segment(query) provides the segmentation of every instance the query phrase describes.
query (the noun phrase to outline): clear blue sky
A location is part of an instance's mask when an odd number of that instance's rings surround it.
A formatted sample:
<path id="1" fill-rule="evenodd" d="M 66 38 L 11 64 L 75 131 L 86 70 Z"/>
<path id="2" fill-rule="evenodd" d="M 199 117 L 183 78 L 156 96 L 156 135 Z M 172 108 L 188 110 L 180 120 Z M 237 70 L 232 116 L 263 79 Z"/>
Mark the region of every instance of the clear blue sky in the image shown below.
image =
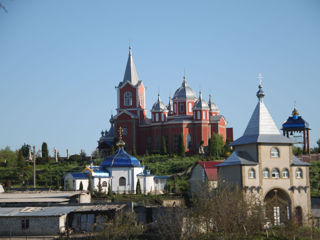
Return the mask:
<path id="1" fill-rule="evenodd" d="M 0 80 L 1 84 L 0 103 L 0 148 L 7 146 L 15 149 L 26 143 L 40 148 L 42 142 L 47 141 L 51 155 L 54 145 L 64 157 L 67 147 L 73 155 L 83 149 L 89 154 L 95 149 L 102 129 L 109 128 L 109 118 L 116 108 L 116 91 L 114 87 L 122 80 L 127 59 L 129 39 L 133 47 L 134 58 L 139 77 L 147 88 L 146 93 L 147 107 L 149 111 L 159 92 L 167 104 L 168 98 L 180 86 L 185 68 L 189 85 L 198 93 L 201 89 L 207 100 L 209 92 L 234 131 L 236 139 L 242 135 L 257 102 L 256 94 L 258 83 L 256 76 L 261 72 L 264 77 L 265 102 L 279 128 L 291 113 L 295 100 L 301 115 L 311 124 L 311 145 L 315 146 L 320 134 L 319 114 L 320 64 L 320 0 L 287 0 L 215 1 L 152 1 L 148 0 L 126 1 L 42 0 L 0 0 L 7 7 L 8 13 L 0 10 Z"/>

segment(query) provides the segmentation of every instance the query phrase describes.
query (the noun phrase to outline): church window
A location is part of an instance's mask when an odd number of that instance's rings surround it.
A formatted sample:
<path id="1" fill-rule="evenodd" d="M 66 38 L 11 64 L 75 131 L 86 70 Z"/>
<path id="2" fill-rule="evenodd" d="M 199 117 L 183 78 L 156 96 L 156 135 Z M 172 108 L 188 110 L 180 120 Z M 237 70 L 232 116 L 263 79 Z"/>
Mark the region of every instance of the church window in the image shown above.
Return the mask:
<path id="1" fill-rule="evenodd" d="M 162 112 L 161 117 L 161 121 L 164 121 L 164 114 Z"/>
<path id="2" fill-rule="evenodd" d="M 120 177 L 119 180 L 119 186 L 126 186 L 126 178 L 122 177 Z"/>
<path id="3" fill-rule="evenodd" d="M 249 171 L 249 178 L 253 179 L 254 177 L 255 179 L 255 171 L 252 167 Z"/>
<path id="4" fill-rule="evenodd" d="M 152 114 L 152 120 L 154 123 L 154 117 L 155 119 L 154 115 L 156 114 Z"/>
<path id="5" fill-rule="evenodd" d="M 22 221 L 21 219 L 21 224 L 22 230 L 23 230 L 29 229 L 29 219 L 23 219 Z"/>
<path id="6" fill-rule="evenodd" d="M 189 105 L 189 112 L 192 112 L 192 103 L 190 101 L 188 107 Z"/>
<path id="7" fill-rule="evenodd" d="M 143 93 L 140 93 L 140 106 L 143 106 Z"/>
<path id="8" fill-rule="evenodd" d="M 174 105 L 174 113 L 178 112 L 177 111 L 176 108 L 177 104 L 175 102 Z"/>
<path id="9" fill-rule="evenodd" d="M 124 125 L 122 128 L 122 134 L 123 136 L 127 136 L 127 131 L 128 133 L 127 129 L 126 125 L 125 127 Z"/>
<path id="10" fill-rule="evenodd" d="M 272 178 L 280 178 L 280 172 L 278 168 L 274 168 L 272 171 Z"/>
<path id="11" fill-rule="evenodd" d="M 201 117 L 200 116 L 200 111 L 197 111 L 197 118 L 199 121 Z"/>
<path id="12" fill-rule="evenodd" d="M 282 178 L 289 178 L 289 172 L 287 168 L 285 168 L 284 170 L 283 168 L 282 174 Z"/>
<path id="13" fill-rule="evenodd" d="M 187 137 L 187 148 L 190 150 L 192 146 L 192 139 L 190 134 L 188 134 Z"/>
<path id="14" fill-rule="evenodd" d="M 264 178 L 269 178 L 270 177 L 270 173 L 268 168 L 266 168 L 263 170 L 263 174 Z"/>
<path id="15" fill-rule="evenodd" d="M 156 113 L 156 122 L 160 121 L 159 120 L 159 115 L 160 114 Z"/>
<path id="16" fill-rule="evenodd" d="M 124 95 L 124 105 L 127 106 L 131 106 L 132 104 L 132 93 L 130 92 L 125 92 Z"/>
<path id="17" fill-rule="evenodd" d="M 203 115 L 203 120 L 207 119 L 206 118 L 206 112 L 204 110 Z"/>
<path id="18" fill-rule="evenodd" d="M 193 114 L 194 116 L 194 120 L 196 120 L 196 114 L 195 110 Z"/>
<path id="19" fill-rule="evenodd" d="M 280 154 L 278 148 L 275 148 L 275 147 L 271 149 L 271 157 L 276 158 L 280 157 Z"/>
<path id="20" fill-rule="evenodd" d="M 103 181 L 102 184 L 103 187 L 107 187 L 107 182 L 105 181 Z"/>
<path id="21" fill-rule="evenodd" d="M 184 104 L 182 103 L 180 103 L 180 113 L 184 113 Z"/>
<path id="22" fill-rule="evenodd" d="M 298 168 L 296 171 L 296 177 L 297 179 L 301 179 L 303 177 L 303 173 L 301 168 Z"/>

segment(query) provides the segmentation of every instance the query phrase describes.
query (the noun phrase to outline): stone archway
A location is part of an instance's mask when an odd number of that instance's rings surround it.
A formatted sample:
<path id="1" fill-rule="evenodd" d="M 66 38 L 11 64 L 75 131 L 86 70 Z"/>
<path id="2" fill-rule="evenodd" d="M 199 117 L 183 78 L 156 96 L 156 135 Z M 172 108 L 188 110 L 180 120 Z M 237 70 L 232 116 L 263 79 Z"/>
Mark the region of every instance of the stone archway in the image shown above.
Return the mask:
<path id="1" fill-rule="evenodd" d="M 266 195 L 264 201 L 266 207 L 265 209 L 266 213 L 266 217 L 270 220 L 272 224 L 276 225 L 280 225 L 281 224 L 286 223 L 290 220 L 291 216 L 291 201 L 289 196 L 284 190 L 277 188 L 269 191 Z"/>

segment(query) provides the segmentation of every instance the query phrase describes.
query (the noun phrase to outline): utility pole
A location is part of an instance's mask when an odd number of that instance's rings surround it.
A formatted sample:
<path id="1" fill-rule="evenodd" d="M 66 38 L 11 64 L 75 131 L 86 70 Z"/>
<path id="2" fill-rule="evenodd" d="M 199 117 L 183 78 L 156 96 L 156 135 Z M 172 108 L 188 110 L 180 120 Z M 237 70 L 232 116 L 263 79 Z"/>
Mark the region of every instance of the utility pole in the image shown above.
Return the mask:
<path id="1" fill-rule="evenodd" d="M 33 176 L 34 174 L 33 178 L 34 176 L 33 180 L 34 186 L 34 190 L 36 187 L 36 155 L 35 146 L 33 146 L 33 173 L 34 171 Z"/>

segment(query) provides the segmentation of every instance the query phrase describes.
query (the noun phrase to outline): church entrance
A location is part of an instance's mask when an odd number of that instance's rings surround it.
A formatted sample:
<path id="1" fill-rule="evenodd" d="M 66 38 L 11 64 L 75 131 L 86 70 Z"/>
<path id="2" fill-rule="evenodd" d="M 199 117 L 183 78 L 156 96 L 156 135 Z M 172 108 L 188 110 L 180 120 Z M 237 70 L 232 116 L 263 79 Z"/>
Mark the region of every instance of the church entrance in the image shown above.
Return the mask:
<path id="1" fill-rule="evenodd" d="M 280 189 L 274 189 L 270 191 L 269 191 L 265 197 L 264 202 L 266 207 L 265 209 L 266 213 L 266 217 L 270 220 L 273 225 L 279 225 L 285 223 L 289 221 L 291 217 L 291 201 L 289 195 L 284 191 Z"/>

